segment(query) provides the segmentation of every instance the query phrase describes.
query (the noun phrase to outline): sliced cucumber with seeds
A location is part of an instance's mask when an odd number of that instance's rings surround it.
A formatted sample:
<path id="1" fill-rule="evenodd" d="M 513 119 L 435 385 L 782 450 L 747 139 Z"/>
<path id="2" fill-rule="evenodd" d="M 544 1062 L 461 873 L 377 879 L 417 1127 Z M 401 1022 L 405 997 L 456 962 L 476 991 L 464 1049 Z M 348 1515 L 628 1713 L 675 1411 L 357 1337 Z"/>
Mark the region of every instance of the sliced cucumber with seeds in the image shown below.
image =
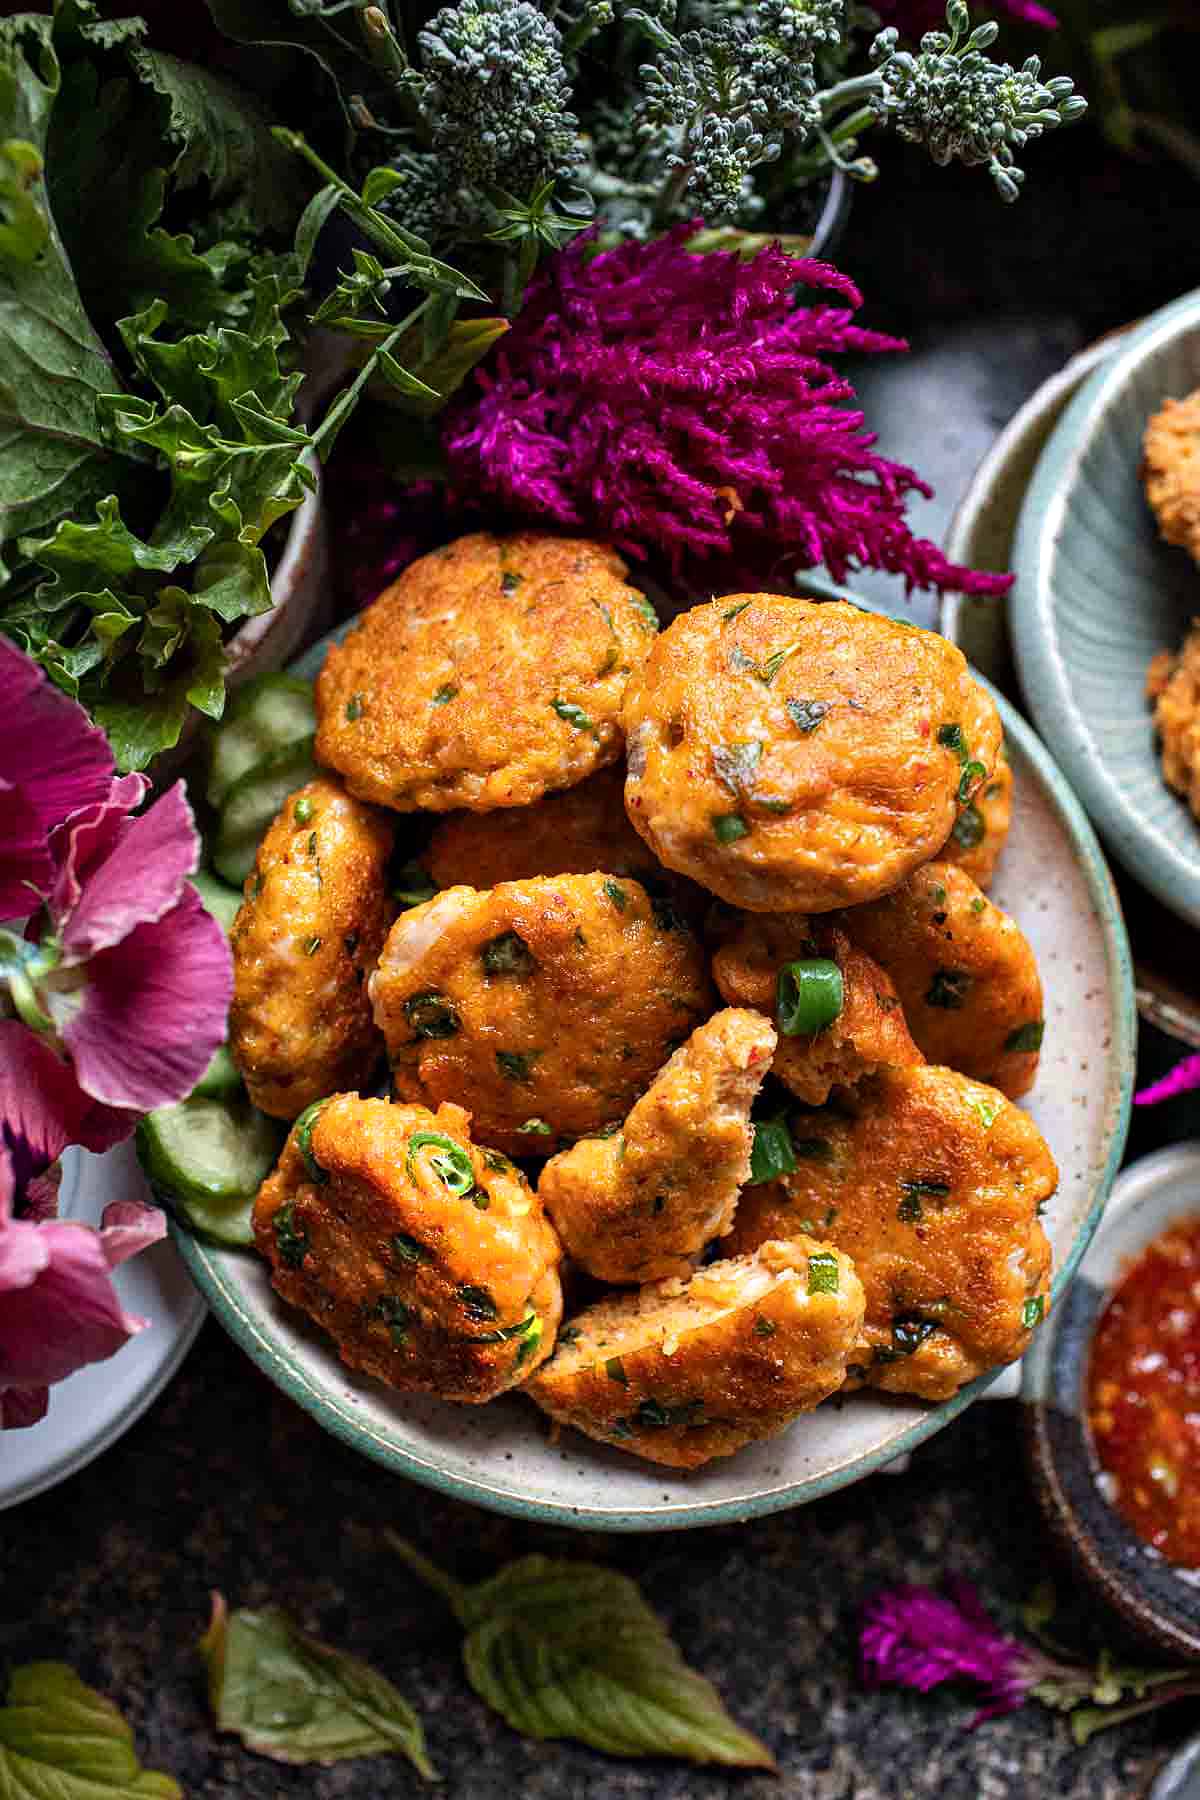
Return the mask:
<path id="1" fill-rule="evenodd" d="M 149 1114 L 139 1123 L 136 1136 L 137 1155 L 149 1180 L 192 1227 L 225 1244 L 243 1245 L 252 1243 L 251 1209 L 257 1191 L 275 1163 L 284 1134 L 282 1125 L 253 1108 L 247 1101 L 192 1098 Z"/>
<path id="2" fill-rule="evenodd" d="M 313 735 L 316 725 L 311 683 L 283 674 L 263 674 L 234 691 L 222 722 L 214 733 L 207 796 L 210 805 L 220 807 L 237 781 L 270 754 Z"/>
<path id="3" fill-rule="evenodd" d="M 212 859 L 219 876 L 239 887 L 253 868 L 258 844 L 291 794 L 315 777 L 318 771 L 313 758 L 313 738 L 309 737 L 264 757 L 238 779 L 227 794 L 220 813 Z"/>
<path id="4" fill-rule="evenodd" d="M 200 870 L 191 879 L 206 909 L 215 917 L 227 934 L 231 931 L 234 920 L 242 902 L 242 894 L 240 890 L 219 879 L 207 870 Z"/>
<path id="5" fill-rule="evenodd" d="M 192 1091 L 190 1098 L 207 1097 L 224 1098 L 241 1091 L 243 1084 L 240 1073 L 226 1045 L 222 1045 L 216 1050 L 208 1067 Z"/>

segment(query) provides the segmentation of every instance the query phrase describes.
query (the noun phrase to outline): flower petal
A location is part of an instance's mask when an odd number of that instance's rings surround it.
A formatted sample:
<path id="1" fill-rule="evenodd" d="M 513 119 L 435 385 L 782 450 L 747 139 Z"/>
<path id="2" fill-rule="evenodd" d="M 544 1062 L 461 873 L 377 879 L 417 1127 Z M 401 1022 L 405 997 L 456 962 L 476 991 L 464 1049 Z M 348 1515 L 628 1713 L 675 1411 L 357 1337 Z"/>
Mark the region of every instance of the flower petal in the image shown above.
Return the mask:
<path id="1" fill-rule="evenodd" d="M 63 1380 L 81 1366 L 110 1357 L 148 1322 L 124 1312 L 113 1286 L 99 1233 L 87 1226 L 66 1221 L 28 1227 L 44 1240 L 48 1262 L 36 1282 L 24 1288 L 6 1292 L 0 1314 L 0 1387 L 34 1387 Z"/>
<path id="2" fill-rule="evenodd" d="M 0 879 L 0 920 L 25 919 L 37 906 L 36 894 L 47 894 L 53 881 L 54 865 L 47 843 L 48 834 L 39 811 L 28 793 L 10 781 L 0 778 Z"/>
<path id="3" fill-rule="evenodd" d="M 132 773 L 114 780 L 104 799 L 71 815 L 51 836 L 50 849 L 56 865 L 55 884 L 49 901 L 55 920 L 62 920 L 77 906 L 84 884 L 92 871 L 100 867 L 122 834 L 129 815 L 142 801 L 150 786 L 146 777 Z"/>
<path id="4" fill-rule="evenodd" d="M 143 1202 L 133 1200 L 112 1202 L 104 1210 L 101 1220 L 100 1239 L 107 1266 L 111 1269 L 166 1236 L 167 1228 L 166 1218 L 162 1211 Z"/>
<path id="5" fill-rule="evenodd" d="M 113 758 L 105 734 L 91 723 L 83 708 L 53 687 L 35 663 L 8 640 L 0 636 L 0 774 L 6 787 L 18 791 L 37 826 L 37 837 L 44 846 L 52 829 L 74 811 L 104 799 L 114 774 Z M 29 817 L 18 840 L 10 839 L 6 829 L 0 839 L 0 895 L 7 895 L 11 881 L 28 879 Z M 27 903 L 10 911 L 7 898 L 0 900 L 0 918 L 25 916 L 31 909 Z M 49 882 L 49 869 L 34 877 L 40 886 Z M 6 807 L 0 815 L 6 828 L 9 821 Z"/>
<path id="6" fill-rule="evenodd" d="M 130 1136 L 137 1122 L 136 1112 L 103 1106 L 81 1088 L 70 1066 L 18 1020 L 0 1020 L 0 1142 L 11 1152 L 14 1186 L 19 1193 L 57 1158 L 68 1144 L 76 1143 L 100 1153 Z"/>
<path id="7" fill-rule="evenodd" d="M 203 906 L 194 889 L 186 885 L 179 901 L 162 919 L 136 926 L 125 939 L 90 959 L 83 1005 L 62 1030 L 81 1086 L 104 1105 L 148 1111 L 187 1097 L 225 1037 L 232 989 L 232 958 L 225 932 Z"/>
<path id="8" fill-rule="evenodd" d="M 49 1393 L 47 1386 L 0 1388 L 0 1430 L 28 1428 L 40 1422 L 48 1410 Z"/>

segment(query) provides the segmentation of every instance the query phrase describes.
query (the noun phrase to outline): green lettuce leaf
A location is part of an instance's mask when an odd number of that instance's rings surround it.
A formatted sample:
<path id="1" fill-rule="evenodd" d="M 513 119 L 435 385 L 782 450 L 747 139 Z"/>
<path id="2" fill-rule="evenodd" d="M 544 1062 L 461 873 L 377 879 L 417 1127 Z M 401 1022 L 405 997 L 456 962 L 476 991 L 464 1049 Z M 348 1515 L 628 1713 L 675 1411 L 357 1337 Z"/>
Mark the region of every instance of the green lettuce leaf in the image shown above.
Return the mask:
<path id="1" fill-rule="evenodd" d="M 392 1684 L 355 1656 L 335 1650 L 302 1631 L 277 1607 L 229 1612 L 222 1596 L 214 1593 L 212 1621 L 199 1646 L 207 1666 L 210 1702 L 219 1730 L 236 1733 L 250 1750 L 284 1763 L 329 1765 L 349 1758 L 388 1752 L 403 1754 L 427 1780 L 436 1777 L 426 1754 L 421 1721 Z"/>
<path id="2" fill-rule="evenodd" d="M 0 1793 L 8 1800 L 182 1800 L 182 1789 L 170 1776 L 143 1770 L 135 1752 L 131 1730 L 116 1708 L 104 1697 L 84 1684 L 69 1666 L 45 1661 L 16 1669 L 10 1678 L 6 1704 L 0 1708 Z"/>
<path id="3" fill-rule="evenodd" d="M 386 1538 L 414 1572 L 444 1595 L 467 1631 L 462 1651 L 467 1675 L 476 1692 L 516 1730 L 538 1739 L 572 1738 L 617 1756 L 664 1755 L 705 1763 L 774 1769 L 774 1760 L 767 1746 L 733 1722 L 712 1684 L 687 1665 L 669 1633 L 630 1578 L 595 1564 L 531 1555 L 511 1563 L 489 1579 L 469 1588 L 447 1576 L 390 1531 Z"/>

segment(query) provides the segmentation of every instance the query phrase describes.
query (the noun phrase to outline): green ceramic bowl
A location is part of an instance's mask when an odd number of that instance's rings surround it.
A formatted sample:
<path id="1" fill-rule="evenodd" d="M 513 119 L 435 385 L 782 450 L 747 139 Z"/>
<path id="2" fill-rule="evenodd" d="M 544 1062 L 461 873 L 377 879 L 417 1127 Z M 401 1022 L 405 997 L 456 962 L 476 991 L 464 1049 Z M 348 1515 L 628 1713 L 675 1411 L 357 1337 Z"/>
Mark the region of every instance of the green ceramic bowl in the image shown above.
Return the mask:
<path id="1" fill-rule="evenodd" d="M 1193 615 L 1200 612 L 1200 572 L 1185 553 L 1162 544 L 1138 480 L 1144 423 L 1167 396 L 1181 397 L 1200 384 L 1200 295 L 1198 290 L 1153 315 L 1128 335 L 1076 394 L 1045 445 L 1022 506 L 1015 544 L 1011 624 L 1018 673 L 1035 722 L 1117 858 L 1162 902 L 1193 925 L 1200 925 L 1200 823 L 1162 781 L 1144 689 L 1146 668 L 1156 651 L 1179 644 Z"/>
<path id="2" fill-rule="evenodd" d="M 518 1393 L 479 1408 L 396 1394 L 342 1366 L 326 1337 L 273 1293 L 265 1264 L 255 1254 L 205 1243 L 177 1229 L 177 1242 L 197 1283 L 224 1326 L 272 1380 L 336 1436 L 389 1469 L 452 1495 L 519 1517 L 596 1530 L 664 1530 L 737 1521 L 802 1503 L 859 1480 L 942 1429 L 989 1385 L 983 1377 L 947 1403 L 931 1407 L 866 1392 L 805 1416 L 779 1437 L 693 1473 L 656 1468 L 567 1431 L 552 1444 L 544 1417 Z M 1128 943 L 1105 860 L 1078 802 L 1029 727 L 999 695 L 1016 779 L 1016 817 L 993 894 L 1018 917 L 1038 956 L 1046 989 L 1046 1037 L 1039 1080 L 1027 1103 L 1056 1156 L 1063 1179 L 1044 1220 L 1056 1257 L 1055 1296 L 1062 1292 L 1097 1223 L 1122 1152 L 1128 1123 L 1135 1043 L 1135 1009 Z M 296 665 L 296 673 L 313 675 L 325 657 L 322 643 Z"/>

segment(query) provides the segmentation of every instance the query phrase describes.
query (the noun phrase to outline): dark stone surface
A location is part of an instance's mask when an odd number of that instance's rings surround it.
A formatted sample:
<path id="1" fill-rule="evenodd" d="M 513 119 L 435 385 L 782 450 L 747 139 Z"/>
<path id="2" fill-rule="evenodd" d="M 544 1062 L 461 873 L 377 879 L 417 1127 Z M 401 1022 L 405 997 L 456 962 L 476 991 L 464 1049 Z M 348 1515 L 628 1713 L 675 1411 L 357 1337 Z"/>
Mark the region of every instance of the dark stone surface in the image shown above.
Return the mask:
<path id="1" fill-rule="evenodd" d="M 1037 1795 L 1109 1800 L 1139 1794 L 1163 1754 L 1190 1726 L 1183 1709 L 1115 1729 L 1077 1750 L 1063 1721 L 1035 1706 L 968 1734 L 969 1697 L 864 1691 L 855 1668 L 855 1625 L 863 1599 L 880 1586 L 966 1574 L 1007 1620 L 1048 1566 L 1022 1458 L 1018 1408 L 1009 1402 L 979 1406 L 918 1452 L 904 1475 L 881 1475 L 805 1509 L 747 1526 L 680 1535 L 608 1539 L 519 1526 L 406 1485 L 339 1445 L 273 1389 L 210 1322 L 173 1385 L 137 1426 L 87 1470 L 0 1520 L 0 1667 L 37 1657 L 64 1657 L 126 1709 L 147 1763 L 175 1772 L 190 1800 L 397 1795 L 422 1791 L 405 1764 L 357 1761 L 329 1771 L 283 1769 L 216 1738 L 208 1717 L 195 1641 L 206 1623 L 209 1589 L 223 1589 L 232 1604 L 283 1603 L 308 1627 L 384 1669 L 421 1710 L 446 1792 L 470 1800 L 623 1800 L 627 1796 L 712 1800 L 732 1794 L 802 1800 L 994 1800 Z M 870 323 L 910 333 L 914 355 L 863 376 L 863 392 L 888 452 L 915 463 L 939 488 L 920 528 L 936 535 L 993 434 L 1030 390 L 1077 345 L 1200 282 L 1197 189 L 1174 171 L 1121 162 L 1080 132 L 1039 150 L 1028 196 L 1012 211 L 995 204 L 983 178 L 893 165 L 887 185 L 859 197 L 841 258 L 868 291 Z M 600 1558 L 637 1576 L 696 1664 L 719 1684 L 734 1713 L 776 1750 L 780 1779 L 609 1760 L 570 1745 L 523 1742 L 475 1700 L 458 1667 L 457 1627 L 379 1543 L 386 1523 L 470 1577 L 531 1549 Z M 1195 1129 L 1200 1107 L 1185 1101 L 1137 1123 L 1137 1150 Z M 1160 1073 L 1175 1051 L 1156 1035 L 1142 1046 L 1146 1074 Z"/>

